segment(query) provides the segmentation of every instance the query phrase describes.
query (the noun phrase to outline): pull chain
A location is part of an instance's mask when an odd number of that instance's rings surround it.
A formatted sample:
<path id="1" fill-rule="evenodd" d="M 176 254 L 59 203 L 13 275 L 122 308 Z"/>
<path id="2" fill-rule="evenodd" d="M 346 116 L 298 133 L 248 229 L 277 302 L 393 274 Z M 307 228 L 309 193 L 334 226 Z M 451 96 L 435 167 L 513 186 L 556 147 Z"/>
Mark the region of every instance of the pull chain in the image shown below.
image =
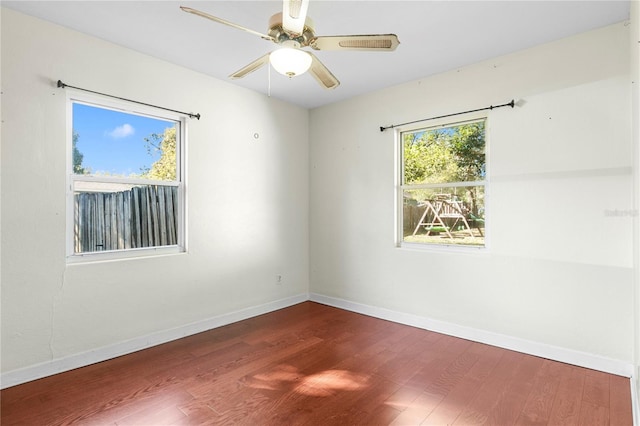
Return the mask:
<path id="1" fill-rule="evenodd" d="M 271 97 L 271 68 L 270 63 L 267 63 L 268 71 L 268 97 Z"/>

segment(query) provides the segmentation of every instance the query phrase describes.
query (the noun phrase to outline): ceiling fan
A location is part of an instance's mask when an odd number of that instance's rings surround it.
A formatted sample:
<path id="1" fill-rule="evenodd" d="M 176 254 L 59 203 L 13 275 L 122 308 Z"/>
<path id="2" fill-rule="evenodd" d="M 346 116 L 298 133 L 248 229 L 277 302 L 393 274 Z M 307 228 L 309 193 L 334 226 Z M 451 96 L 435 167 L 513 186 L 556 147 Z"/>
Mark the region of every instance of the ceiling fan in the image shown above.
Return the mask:
<path id="1" fill-rule="evenodd" d="M 292 77 L 302 74 L 308 70 L 321 86 L 327 89 L 333 89 L 341 83 L 331 72 L 314 54 L 301 49 L 308 47 L 317 50 L 393 51 L 400 44 L 396 34 L 343 35 L 339 36 L 316 36 L 313 22 L 307 15 L 309 0 L 283 0 L 283 11 L 272 16 L 269 21 L 269 31 L 265 34 L 261 33 L 212 15 L 189 7 L 181 6 L 182 10 L 225 25 L 251 33 L 282 47 L 261 57 L 229 76 L 234 79 L 241 78 L 269 63 L 280 73 Z"/>

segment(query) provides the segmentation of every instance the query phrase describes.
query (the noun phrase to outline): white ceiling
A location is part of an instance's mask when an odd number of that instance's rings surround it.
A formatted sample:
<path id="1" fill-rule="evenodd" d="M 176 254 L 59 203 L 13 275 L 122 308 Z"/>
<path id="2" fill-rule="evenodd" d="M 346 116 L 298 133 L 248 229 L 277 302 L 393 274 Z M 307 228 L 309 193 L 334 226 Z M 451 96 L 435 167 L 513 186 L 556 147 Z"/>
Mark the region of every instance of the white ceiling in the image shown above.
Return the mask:
<path id="1" fill-rule="evenodd" d="M 401 43 L 395 52 L 352 52 L 322 51 L 313 53 L 341 80 L 341 85 L 333 90 L 322 89 L 309 74 L 290 79 L 271 71 L 271 96 L 308 108 L 313 108 L 379 89 L 418 79 L 480 61 L 628 19 L 630 1 L 562 1 L 558 0 L 542 1 L 376 1 L 310 0 L 308 14 L 314 20 L 317 35 L 396 33 Z M 264 67 L 242 79 L 230 80 L 227 76 L 255 59 L 276 48 L 275 44 L 250 34 L 180 11 L 179 5 L 189 6 L 266 34 L 269 16 L 282 10 L 281 1 L 146 1 L 1 1 L 2 6 L 26 13 L 238 85 L 264 93 L 269 92 L 268 69 Z"/>

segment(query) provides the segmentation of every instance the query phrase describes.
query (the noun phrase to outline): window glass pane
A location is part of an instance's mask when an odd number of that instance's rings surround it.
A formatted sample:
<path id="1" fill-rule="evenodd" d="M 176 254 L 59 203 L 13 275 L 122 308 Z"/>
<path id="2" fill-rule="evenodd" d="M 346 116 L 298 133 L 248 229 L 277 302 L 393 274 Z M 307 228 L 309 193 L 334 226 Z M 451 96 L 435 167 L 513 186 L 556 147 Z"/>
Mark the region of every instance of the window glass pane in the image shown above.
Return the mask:
<path id="1" fill-rule="evenodd" d="M 484 246 L 485 202 L 485 195 L 484 186 L 469 186 L 465 187 L 450 187 L 403 190 L 403 206 L 402 210 L 403 220 L 403 241 L 413 243 Z"/>
<path id="2" fill-rule="evenodd" d="M 121 183 L 95 182 L 76 182 L 74 194 L 74 254 L 114 250 L 120 250 L 174 245 L 178 244 L 178 225 L 179 199 L 177 186 L 151 185 L 136 185 Z"/>
<path id="3" fill-rule="evenodd" d="M 480 181 L 485 179 L 485 121 L 480 121 L 402 133 L 403 153 L 403 184 L 423 184 Z"/>
<path id="4" fill-rule="evenodd" d="M 176 134 L 179 126 L 177 122 L 102 108 L 73 102 L 73 159 L 73 174 L 80 175 L 122 177 L 175 181 L 177 173 L 176 144 Z"/>

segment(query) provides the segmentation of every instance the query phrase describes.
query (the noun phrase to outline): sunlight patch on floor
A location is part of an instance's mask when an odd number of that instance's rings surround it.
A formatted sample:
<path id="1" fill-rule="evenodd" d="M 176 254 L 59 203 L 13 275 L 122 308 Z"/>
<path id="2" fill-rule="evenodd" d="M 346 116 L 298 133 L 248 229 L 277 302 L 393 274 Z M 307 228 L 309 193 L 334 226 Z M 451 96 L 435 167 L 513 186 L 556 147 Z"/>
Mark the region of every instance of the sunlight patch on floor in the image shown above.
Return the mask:
<path id="1" fill-rule="evenodd" d="M 248 378 L 245 383 L 248 386 L 256 389 L 277 390 L 281 390 L 289 388 L 298 393 L 311 396 L 328 396 L 333 395 L 340 391 L 356 391 L 364 389 L 369 386 L 369 376 L 344 370 L 327 370 L 317 373 L 309 375 L 302 374 L 297 368 L 287 365 L 280 365 L 268 372 L 260 373 Z"/>
<path id="2" fill-rule="evenodd" d="M 247 385 L 253 388 L 259 389 L 278 390 L 284 389 L 285 387 L 289 387 L 290 383 L 298 381 L 302 376 L 295 367 L 287 365 L 279 365 L 271 371 L 255 375 L 247 380 Z"/>
<path id="3" fill-rule="evenodd" d="M 297 386 L 295 391 L 306 395 L 319 396 L 329 396 L 334 394 L 338 391 L 355 391 L 367 388 L 369 376 L 350 372 L 345 370 L 326 370 L 326 371 L 308 376 L 302 379 L 300 385 Z"/>

